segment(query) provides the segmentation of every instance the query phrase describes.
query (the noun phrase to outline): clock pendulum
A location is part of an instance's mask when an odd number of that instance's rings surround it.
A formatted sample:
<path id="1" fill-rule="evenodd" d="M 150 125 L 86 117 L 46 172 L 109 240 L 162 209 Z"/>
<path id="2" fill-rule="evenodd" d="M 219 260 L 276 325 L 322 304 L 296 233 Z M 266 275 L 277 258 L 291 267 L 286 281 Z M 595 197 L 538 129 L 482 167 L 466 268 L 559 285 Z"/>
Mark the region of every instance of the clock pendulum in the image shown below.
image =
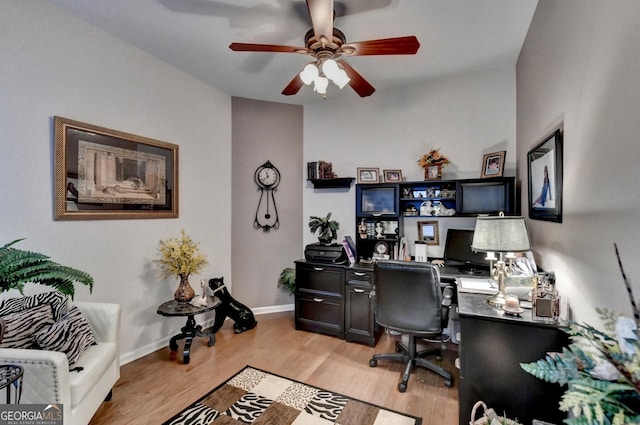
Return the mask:
<path id="1" fill-rule="evenodd" d="M 280 182 L 280 171 L 269 161 L 267 161 L 258 167 L 254 174 L 254 179 L 258 187 L 257 191 L 261 192 L 254 220 L 254 228 L 261 229 L 266 232 L 279 228 L 279 219 L 274 194 Z M 272 204 L 273 214 L 271 211 Z"/>

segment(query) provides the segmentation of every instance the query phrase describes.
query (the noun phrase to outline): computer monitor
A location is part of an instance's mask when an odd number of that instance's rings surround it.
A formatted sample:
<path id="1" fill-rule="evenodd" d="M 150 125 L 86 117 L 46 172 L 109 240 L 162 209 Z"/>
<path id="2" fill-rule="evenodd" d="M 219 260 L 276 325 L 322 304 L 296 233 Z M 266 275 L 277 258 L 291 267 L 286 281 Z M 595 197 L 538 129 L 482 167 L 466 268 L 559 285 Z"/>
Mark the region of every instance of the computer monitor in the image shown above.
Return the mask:
<path id="1" fill-rule="evenodd" d="M 445 246 L 444 255 L 445 263 L 449 262 L 452 265 L 458 264 L 464 268 L 475 269 L 473 268 L 489 269 L 489 264 L 486 259 L 486 253 L 472 251 L 471 247 L 473 240 L 474 231 L 466 229 L 448 229 Z"/>

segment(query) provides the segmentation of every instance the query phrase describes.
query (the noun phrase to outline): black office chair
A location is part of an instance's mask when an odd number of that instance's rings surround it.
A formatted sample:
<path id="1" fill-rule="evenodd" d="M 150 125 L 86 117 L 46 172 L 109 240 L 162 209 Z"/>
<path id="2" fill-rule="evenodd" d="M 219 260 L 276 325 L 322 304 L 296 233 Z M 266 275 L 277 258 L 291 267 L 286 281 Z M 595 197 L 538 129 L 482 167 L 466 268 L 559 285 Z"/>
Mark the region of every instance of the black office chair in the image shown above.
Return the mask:
<path id="1" fill-rule="evenodd" d="M 396 341 L 396 353 L 375 354 L 370 361 L 370 367 L 376 367 L 378 360 L 384 359 L 397 360 L 407 363 L 398 388 L 400 392 L 406 392 L 410 372 L 414 365 L 426 368 L 443 377 L 446 386 L 452 386 L 453 376 L 441 367 L 428 361 L 423 357 L 435 355 L 438 360 L 442 359 L 441 350 L 437 348 L 417 352 L 417 338 L 438 338 L 443 342 L 443 329 L 447 326 L 449 305 L 451 300 L 452 288 L 446 289 L 446 298 L 441 288 L 439 272 L 436 266 L 428 263 L 385 260 L 377 260 L 374 266 L 376 301 L 376 322 L 386 328 L 408 335 L 408 345 Z"/>

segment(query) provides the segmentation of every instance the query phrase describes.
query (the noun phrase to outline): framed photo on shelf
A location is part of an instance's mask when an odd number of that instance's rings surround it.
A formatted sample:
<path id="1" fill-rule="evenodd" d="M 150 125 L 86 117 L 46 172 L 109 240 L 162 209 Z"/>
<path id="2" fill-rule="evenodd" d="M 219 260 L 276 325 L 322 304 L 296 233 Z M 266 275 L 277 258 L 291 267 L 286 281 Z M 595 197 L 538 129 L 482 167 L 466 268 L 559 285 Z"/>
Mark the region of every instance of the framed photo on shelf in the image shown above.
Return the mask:
<path id="1" fill-rule="evenodd" d="M 442 164 L 432 164 L 424 167 L 424 179 L 427 180 L 440 180 L 442 175 Z"/>
<path id="2" fill-rule="evenodd" d="M 485 154 L 483 158 L 481 178 L 501 177 L 503 176 L 504 166 L 506 151 L 501 151 L 492 153 Z"/>
<path id="3" fill-rule="evenodd" d="M 400 170 L 383 170 L 383 174 L 384 182 L 387 183 L 391 183 L 402 182 L 402 171 Z"/>
<path id="4" fill-rule="evenodd" d="M 383 235 L 397 236 L 398 234 L 398 221 L 392 220 L 386 220 L 388 221 L 383 220 L 382 222 L 381 220 L 383 231 Z"/>
<path id="5" fill-rule="evenodd" d="M 527 158 L 528 168 L 528 181 L 529 185 L 528 196 L 529 218 L 539 220 L 558 222 L 562 223 L 562 192 L 563 170 L 563 148 L 562 133 L 560 129 L 556 129 L 528 152 Z"/>
<path id="6" fill-rule="evenodd" d="M 55 174 L 54 189 L 54 220 L 138 219 L 143 218 L 178 218 L 178 145 L 55 116 L 54 121 L 54 142 L 55 146 L 54 165 Z"/>
<path id="7" fill-rule="evenodd" d="M 371 168 L 357 167 L 357 183 L 362 183 L 366 184 L 379 183 L 380 178 L 379 177 L 379 168 Z"/>
<path id="8" fill-rule="evenodd" d="M 418 221 L 418 229 L 419 241 L 425 242 L 428 245 L 439 245 L 439 238 L 438 221 Z"/>

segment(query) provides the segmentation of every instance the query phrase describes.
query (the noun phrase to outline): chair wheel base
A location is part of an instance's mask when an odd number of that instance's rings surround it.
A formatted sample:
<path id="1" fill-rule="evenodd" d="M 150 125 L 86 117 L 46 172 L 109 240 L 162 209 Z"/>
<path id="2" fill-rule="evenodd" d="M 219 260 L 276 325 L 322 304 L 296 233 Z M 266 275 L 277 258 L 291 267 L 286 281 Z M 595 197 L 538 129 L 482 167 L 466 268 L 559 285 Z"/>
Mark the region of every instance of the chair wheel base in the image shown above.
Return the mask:
<path id="1" fill-rule="evenodd" d="M 453 383 L 452 380 L 445 380 L 444 383 L 445 386 L 448 387 L 452 387 Z"/>
<path id="2" fill-rule="evenodd" d="M 377 360 L 373 359 L 372 358 L 369 362 L 369 366 L 372 367 L 377 367 Z"/>
<path id="3" fill-rule="evenodd" d="M 407 384 L 404 382 L 402 382 L 398 384 L 398 388 L 399 392 L 403 393 L 406 392 L 407 388 Z"/>

